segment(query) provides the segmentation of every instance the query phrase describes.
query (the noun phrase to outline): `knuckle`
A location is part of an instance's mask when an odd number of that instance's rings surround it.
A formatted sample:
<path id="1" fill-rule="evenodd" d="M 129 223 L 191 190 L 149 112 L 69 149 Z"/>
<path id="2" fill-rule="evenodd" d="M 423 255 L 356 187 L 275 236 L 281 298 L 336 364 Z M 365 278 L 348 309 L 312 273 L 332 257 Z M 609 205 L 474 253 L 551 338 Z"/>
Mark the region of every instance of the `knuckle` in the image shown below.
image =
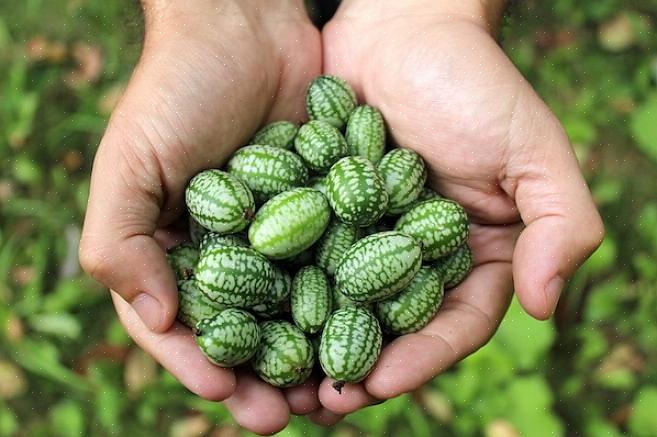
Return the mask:
<path id="1" fill-rule="evenodd" d="M 80 264 L 84 271 L 88 273 L 92 277 L 102 283 L 105 283 L 109 272 L 109 262 L 108 264 L 109 253 L 108 249 L 91 237 L 83 236 L 80 242 L 79 249 L 79 258 Z"/>

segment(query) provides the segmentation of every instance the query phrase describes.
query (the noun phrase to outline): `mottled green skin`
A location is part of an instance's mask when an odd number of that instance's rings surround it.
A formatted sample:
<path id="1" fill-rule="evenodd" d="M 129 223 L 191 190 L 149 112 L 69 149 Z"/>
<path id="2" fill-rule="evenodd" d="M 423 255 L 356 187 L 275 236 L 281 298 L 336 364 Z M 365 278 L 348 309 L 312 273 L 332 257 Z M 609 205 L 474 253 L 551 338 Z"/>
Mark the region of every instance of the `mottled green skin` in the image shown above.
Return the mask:
<path id="1" fill-rule="evenodd" d="M 305 98 L 308 115 L 311 120 L 321 120 L 329 123 L 338 129 L 342 130 L 346 124 L 350 115 L 357 105 L 357 101 L 355 93 L 348 83 L 339 77 L 328 75 L 319 76 L 312 80 L 306 92 Z"/>
<path id="2" fill-rule="evenodd" d="M 267 145 L 291 150 L 294 144 L 294 139 L 297 134 L 299 128 L 297 124 L 289 121 L 276 121 L 265 126 L 256 133 L 250 143 L 253 145 Z"/>
<path id="3" fill-rule="evenodd" d="M 167 260 L 175 275 L 178 280 L 190 279 L 193 275 L 199 258 L 199 250 L 194 246 L 188 243 L 182 243 L 172 248 L 168 249 L 166 254 Z"/>
<path id="4" fill-rule="evenodd" d="M 314 176 L 309 180 L 308 185 L 310 187 L 315 189 L 319 191 L 323 194 L 326 195 L 326 176 Z"/>
<path id="5" fill-rule="evenodd" d="M 341 158 L 348 155 L 346 142 L 342 134 L 337 128 L 326 122 L 318 120 L 312 120 L 301 127 L 294 141 L 294 147 L 296 151 L 302 158 L 307 166 L 315 172 L 323 174 L 327 173 L 331 166 Z"/>
<path id="6" fill-rule="evenodd" d="M 251 248 L 232 246 L 216 246 L 204 251 L 198 262 L 195 278 L 198 287 L 210 300 L 224 305 L 244 308 L 248 308 L 264 302 L 268 299 L 274 279 L 274 269 L 271 263 L 263 256 Z"/>
<path id="7" fill-rule="evenodd" d="M 345 223 L 351 224 L 362 227 L 368 226 L 378 221 L 387 210 L 389 199 L 384 183 L 373 164 L 365 158 L 358 156 L 341 158 L 328 172 L 326 194 L 330 204 L 337 217 Z"/>
<path id="8" fill-rule="evenodd" d="M 267 319 L 275 317 L 281 314 L 284 310 L 285 303 L 290 295 L 292 287 L 292 279 L 289 273 L 274 265 L 274 279 L 266 301 L 251 308 L 251 311 L 258 317 Z"/>
<path id="9" fill-rule="evenodd" d="M 395 230 L 412 236 L 422 243 L 423 251 L 423 258 L 425 262 L 432 261 L 449 254 L 453 252 L 467 240 L 468 234 L 468 218 L 464 209 L 457 203 L 450 200 L 437 198 L 424 201 L 416 205 L 399 218 L 395 226 Z"/>
<path id="10" fill-rule="evenodd" d="M 198 322 L 206 318 L 212 317 L 225 308 L 224 306 L 211 301 L 200 291 L 193 280 L 183 280 L 178 282 L 178 300 L 179 300 L 177 317 L 180 321 L 191 329 L 195 329 Z"/>
<path id="11" fill-rule="evenodd" d="M 353 301 L 367 303 L 385 299 L 392 296 L 406 287 L 421 266 L 422 261 L 421 246 L 415 239 L 399 232 L 390 231 L 371 235 L 356 242 L 346 253 L 338 265 L 335 276 L 336 288 L 347 297 Z"/>
<path id="12" fill-rule="evenodd" d="M 189 227 L 188 225 L 189 231 L 190 239 L 193 245 L 197 246 L 200 244 L 202 237 L 210 231 L 201 225 L 190 216 L 189 219 Z"/>
<path id="13" fill-rule="evenodd" d="M 329 275 L 333 276 L 338 263 L 346 252 L 360 237 L 360 229 L 356 226 L 343 223 L 335 218 L 329 225 L 323 235 L 317 243 L 315 247 L 315 257 L 316 265 L 321 268 Z"/>
<path id="14" fill-rule="evenodd" d="M 441 274 L 445 284 L 445 288 L 448 289 L 455 287 L 463 281 L 469 274 L 473 266 L 473 262 L 472 253 L 467 243 L 460 246 L 456 251 L 437 260 L 434 265 Z"/>
<path id="15" fill-rule="evenodd" d="M 248 247 L 249 243 L 245 236 L 238 234 L 222 235 L 212 232 L 207 232 L 201 239 L 199 246 L 199 251 L 201 253 L 214 247 L 231 246 Z"/>
<path id="16" fill-rule="evenodd" d="M 320 331 L 331 312 L 332 295 L 330 285 L 325 273 L 319 267 L 313 266 L 306 266 L 298 271 L 294 278 L 292 283 L 291 302 L 291 311 L 294 322 L 302 331 L 308 334 L 314 334 Z"/>
<path id="17" fill-rule="evenodd" d="M 354 302 L 343 294 L 336 289 L 338 288 L 333 287 L 332 292 L 332 310 L 334 311 L 338 309 L 350 306 L 354 306 L 363 307 L 367 309 L 371 309 L 371 304 L 367 303 Z"/>
<path id="18" fill-rule="evenodd" d="M 202 351 L 211 362 L 222 367 L 233 367 L 248 361 L 255 353 L 258 347 L 260 336 L 260 330 L 255 317 L 245 311 L 234 308 L 226 308 L 213 317 L 201 320 L 197 325 L 196 336 L 196 341 Z"/>
<path id="19" fill-rule="evenodd" d="M 253 193 L 258 203 L 263 203 L 274 196 L 287 190 L 306 185 L 308 178 L 308 170 L 300 157 L 294 152 L 277 147 L 265 145 L 251 145 L 239 149 L 230 160 L 227 165 L 227 171 L 245 182 Z"/>
<path id="20" fill-rule="evenodd" d="M 427 177 L 424 161 L 417 153 L 411 150 L 398 148 L 391 151 L 384 156 L 378 164 L 377 169 L 385 184 L 386 190 L 389 196 L 388 214 L 395 215 L 400 214 L 407 210 L 410 205 L 414 203 L 422 191 Z"/>
<path id="21" fill-rule="evenodd" d="M 407 212 L 415 206 L 420 203 L 426 200 L 443 198 L 441 195 L 430 188 L 425 186 L 420 193 L 415 201 L 406 206 L 403 211 L 400 212 L 401 215 Z"/>
<path id="22" fill-rule="evenodd" d="M 313 346 L 306 336 L 294 325 L 286 321 L 268 321 L 260 324 L 261 337 L 259 346 L 253 360 L 253 369 L 260 378 L 272 385 L 278 387 L 289 387 L 301 384 L 310 376 L 314 365 L 314 360 Z"/>
<path id="23" fill-rule="evenodd" d="M 406 288 L 399 293 L 388 299 L 375 303 L 375 313 L 384 331 L 393 334 L 400 335 L 415 332 L 421 329 L 429 323 L 438 311 L 443 299 L 444 290 L 441 275 L 433 266 L 424 266 L 418 272 Z"/>
<path id="24" fill-rule="evenodd" d="M 378 322 L 371 312 L 363 308 L 357 307 L 345 307 L 334 312 L 326 323 L 321 337 L 319 357 L 320 363 L 325 374 L 337 381 L 334 387 L 339 391 L 344 382 L 358 382 L 364 379 L 372 369 L 380 354 L 382 343 L 382 333 Z"/>
<path id="25" fill-rule="evenodd" d="M 309 188 L 297 188 L 277 195 L 266 203 L 258 212 L 249 230 L 248 236 L 252 247 L 268 257 L 274 259 L 283 259 L 292 257 L 302 252 L 311 246 L 320 238 L 327 226 L 330 218 L 330 207 L 325 197 L 319 191 Z"/>
<path id="26" fill-rule="evenodd" d="M 385 151 L 385 125 L 381 114 L 378 109 L 368 105 L 363 105 L 356 108 L 351 114 L 347 124 L 345 137 L 347 142 L 349 155 L 356 156 L 361 156 L 376 164 L 380 161 Z"/>
<path id="27" fill-rule="evenodd" d="M 214 169 L 209 169 L 197 174 L 190 182 L 185 192 L 186 205 L 191 216 L 202 226 L 212 231 L 222 234 L 228 234 L 238 232 L 246 228 L 252 219 L 255 211 L 255 205 L 253 196 L 249 188 L 239 179 L 225 172 Z"/>

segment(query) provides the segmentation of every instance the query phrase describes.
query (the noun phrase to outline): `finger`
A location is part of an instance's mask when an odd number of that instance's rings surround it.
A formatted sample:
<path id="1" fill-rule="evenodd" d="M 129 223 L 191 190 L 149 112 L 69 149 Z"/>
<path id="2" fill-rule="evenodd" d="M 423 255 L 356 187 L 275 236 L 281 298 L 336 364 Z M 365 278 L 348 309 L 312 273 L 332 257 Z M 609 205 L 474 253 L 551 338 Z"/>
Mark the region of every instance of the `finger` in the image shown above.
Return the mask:
<path id="1" fill-rule="evenodd" d="M 523 221 L 527 226 L 518 240 L 513 259 L 513 272 L 515 289 L 521 304 L 532 316 L 542 319 L 549 317 L 555 309 L 564 283 L 581 263 L 598 247 L 604 237 L 604 227 L 566 136 L 556 120 L 550 116 L 548 124 L 536 139 L 526 140 L 526 145 L 507 166 L 507 187 L 514 196 Z"/>
<path id="2" fill-rule="evenodd" d="M 521 224 L 498 226 L 483 225 L 471 224 L 469 230 L 468 244 L 472 250 L 474 261 L 474 266 L 494 262 L 505 262 L 510 263 L 512 259 L 516 241 L 524 226 Z"/>
<path id="3" fill-rule="evenodd" d="M 318 425 L 327 427 L 332 426 L 340 422 L 344 417 L 344 415 L 337 414 L 325 408 L 321 408 L 309 414 L 308 416 L 311 421 Z"/>
<path id="4" fill-rule="evenodd" d="M 149 156 L 140 154 L 138 147 L 128 148 L 114 144 L 115 134 L 108 133 L 98 151 L 92 176 L 89 201 L 80 246 L 80 261 L 85 270 L 96 279 L 119 294 L 130 303 L 147 326 L 154 331 L 163 332 L 174 322 L 177 306 L 177 293 L 174 275 L 166 261 L 165 254 L 153 237 L 160 214 L 159 205 L 164 194 L 157 176 L 159 169 Z"/>
<path id="5" fill-rule="evenodd" d="M 494 262 L 478 266 L 463 283 L 450 292 L 434 320 L 419 332 L 401 336 L 384 348 L 375 368 L 365 382 L 365 388 L 374 398 L 387 399 L 418 388 L 437 375 L 482 346 L 490 339 L 503 317 L 511 299 L 511 268 L 509 263 Z"/>
<path id="6" fill-rule="evenodd" d="M 200 350 L 191 331 L 180 323 L 176 323 L 167 331 L 163 333 L 155 333 L 145 326 L 132 307 L 119 295 L 112 291 L 111 295 L 119 318 L 128 333 L 141 348 L 149 354 L 192 392 L 208 400 L 221 401 L 232 395 L 236 385 L 235 378 L 232 370 L 221 368 L 210 363 Z"/>
<path id="7" fill-rule="evenodd" d="M 319 399 L 323 407 L 334 413 L 341 415 L 345 415 L 351 413 L 371 404 L 380 401 L 369 394 L 362 383 L 344 384 L 339 393 L 333 386 L 334 380 L 327 377 L 321 383 L 319 389 Z"/>
<path id="8" fill-rule="evenodd" d="M 310 379 L 301 385 L 289 388 L 284 390 L 284 394 L 292 414 L 299 415 L 305 415 L 320 408 L 320 403 L 318 397 L 318 382 L 314 379 Z"/>
<path id="9" fill-rule="evenodd" d="M 237 386 L 233 395 L 224 402 L 233 417 L 240 425 L 257 434 L 264 435 L 271 435 L 285 428 L 289 421 L 290 410 L 284 396 L 280 390 L 266 383 L 249 371 L 239 371 L 237 377 Z"/>

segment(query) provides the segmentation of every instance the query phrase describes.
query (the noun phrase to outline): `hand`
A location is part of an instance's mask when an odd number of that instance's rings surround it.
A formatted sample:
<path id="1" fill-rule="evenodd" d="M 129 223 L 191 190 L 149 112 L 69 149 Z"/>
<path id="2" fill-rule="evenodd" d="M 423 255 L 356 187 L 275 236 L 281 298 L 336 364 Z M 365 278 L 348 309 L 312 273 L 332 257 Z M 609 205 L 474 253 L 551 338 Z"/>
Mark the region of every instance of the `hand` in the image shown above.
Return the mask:
<path id="1" fill-rule="evenodd" d="M 470 241 L 476 266 L 466 281 L 448 294 L 438 316 L 420 332 L 400 337 L 385 348 L 373 372 L 363 383 L 347 385 L 340 396 L 326 379 L 319 389 L 320 402 L 330 411 L 345 414 L 381 399 L 390 398 L 417 388 L 487 342 L 497 328 L 509 304 L 513 287 L 526 312 L 542 320 L 553 314 L 563 283 L 603 240 L 603 226 L 564 131 L 554 116 L 513 66 L 488 32 L 495 20 L 493 2 L 474 0 L 461 2 L 414 0 L 406 2 L 377 2 L 373 0 L 346 0 L 323 32 L 324 72 L 341 76 L 354 86 L 361 100 L 381 109 L 395 143 L 418 151 L 427 161 L 430 182 L 438 191 L 464 205 L 472 221 Z"/>
<path id="2" fill-rule="evenodd" d="M 302 414 L 318 408 L 316 389 L 312 384 L 284 391 L 273 388 L 249 373 L 216 367 L 201 354 L 189 329 L 174 321 L 177 309 L 177 290 L 173 274 L 158 243 L 171 244 L 171 236 L 162 231 L 177 219 L 184 210 L 183 193 L 188 180 L 202 169 L 221 166 L 236 148 L 245 143 L 261 123 L 280 119 L 299 120 L 304 118 L 304 90 L 311 78 L 319 74 L 321 69 L 320 35 L 308 19 L 301 0 L 278 0 L 274 2 L 214 0 L 196 0 L 181 2 L 145 1 L 146 37 L 143 53 L 125 94 L 115 111 L 99 147 L 92 172 L 91 190 L 80 250 L 80 260 L 86 271 L 113 290 L 112 297 L 120 319 L 133 339 L 192 391 L 207 399 L 223 400 L 241 425 L 257 433 L 271 433 L 286 426 L 290 413 Z"/>

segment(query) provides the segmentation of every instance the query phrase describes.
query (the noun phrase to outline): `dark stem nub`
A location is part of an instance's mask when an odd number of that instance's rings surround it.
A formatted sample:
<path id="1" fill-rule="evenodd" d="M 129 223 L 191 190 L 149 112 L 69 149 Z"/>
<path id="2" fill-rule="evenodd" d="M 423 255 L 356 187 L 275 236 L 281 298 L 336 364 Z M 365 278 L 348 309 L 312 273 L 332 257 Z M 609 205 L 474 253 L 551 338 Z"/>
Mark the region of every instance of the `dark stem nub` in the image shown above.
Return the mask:
<path id="1" fill-rule="evenodd" d="M 345 383 L 344 381 L 337 381 L 333 383 L 332 386 L 340 395 L 343 387 L 344 387 Z"/>
<path id="2" fill-rule="evenodd" d="M 183 272 L 183 279 L 188 280 L 192 279 L 194 274 L 194 273 L 193 269 L 189 268 L 184 268 L 182 274 Z"/>
<path id="3" fill-rule="evenodd" d="M 243 215 L 246 220 L 250 222 L 251 221 L 252 221 L 255 215 L 255 213 L 253 209 L 249 208 L 245 208 Z"/>

